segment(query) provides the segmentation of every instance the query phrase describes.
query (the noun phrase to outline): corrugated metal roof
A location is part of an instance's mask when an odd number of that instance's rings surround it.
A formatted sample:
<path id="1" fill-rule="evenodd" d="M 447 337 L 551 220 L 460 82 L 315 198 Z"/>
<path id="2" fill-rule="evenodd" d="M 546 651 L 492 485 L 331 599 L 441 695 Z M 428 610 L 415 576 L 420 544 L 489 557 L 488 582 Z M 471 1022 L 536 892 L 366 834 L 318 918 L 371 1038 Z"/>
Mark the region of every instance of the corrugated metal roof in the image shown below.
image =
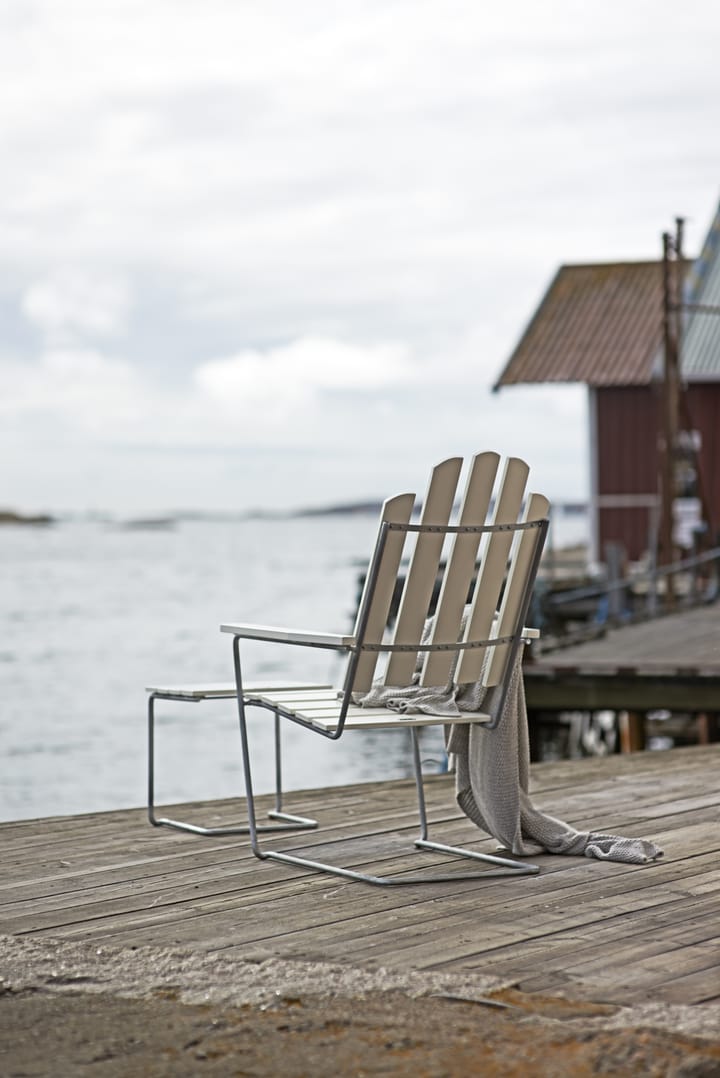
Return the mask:
<path id="1" fill-rule="evenodd" d="M 688 381 L 702 381 L 720 379 L 720 313 L 690 312 L 687 317 L 681 348 L 681 366 L 683 378 Z M 687 283 L 686 298 L 690 303 L 713 307 L 720 309 L 720 207 L 711 226 L 699 257 L 693 267 Z"/>
<path id="2" fill-rule="evenodd" d="M 560 268 L 495 386 L 547 382 L 577 382 L 595 386 L 647 385 L 651 378 L 653 361 L 662 340 L 662 263 L 655 261 L 586 265 L 565 265 Z"/>

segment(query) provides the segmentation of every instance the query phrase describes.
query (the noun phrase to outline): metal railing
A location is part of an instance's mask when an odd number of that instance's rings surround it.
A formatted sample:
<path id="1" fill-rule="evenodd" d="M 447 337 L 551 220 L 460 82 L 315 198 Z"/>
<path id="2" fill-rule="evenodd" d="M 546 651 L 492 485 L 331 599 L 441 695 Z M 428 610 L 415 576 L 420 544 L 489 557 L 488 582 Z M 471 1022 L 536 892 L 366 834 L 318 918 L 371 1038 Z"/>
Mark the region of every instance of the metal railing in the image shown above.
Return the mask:
<path id="1" fill-rule="evenodd" d="M 635 571 L 621 577 L 563 591 L 550 591 L 537 596 L 542 617 L 551 623 L 563 617 L 563 608 L 584 606 L 585 615 L 576 619 L 598 625 L 616 624 L 645 619 L 674 610 L 715 600 L 720 593 L 720 546 L 708 551 L 679 560 L 669 565 L 653 566 L 643 571 Z M 588 618 L 588 611 L 594 612 Z"/>

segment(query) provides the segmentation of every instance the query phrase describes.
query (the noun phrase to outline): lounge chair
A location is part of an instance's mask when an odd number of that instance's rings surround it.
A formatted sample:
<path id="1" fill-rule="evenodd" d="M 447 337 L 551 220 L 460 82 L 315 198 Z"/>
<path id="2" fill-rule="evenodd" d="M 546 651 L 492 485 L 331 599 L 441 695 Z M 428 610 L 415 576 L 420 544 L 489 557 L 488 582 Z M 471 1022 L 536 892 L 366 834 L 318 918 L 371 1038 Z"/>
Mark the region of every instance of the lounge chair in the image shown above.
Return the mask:
<path id="1" fill-rule="evenodd" d="M 477 877 L 478 869 L 471 873 L 372 875 L 294 853 L 261 847 L 254 799 L 247 712 L 252 706 L 264 709 L 280 720 L 295 722 L 312 734 L 337 741 L 346 730 L 409 729 L 420 821 L 415 847 L 486 863 L 481 875 L 534 874 L 538 866 L 429 840 L 417 729 L 423 725 L 481 723 L 493 728 L 502 720 L 511 680 L 525 642 L 539 634 L 524 627 L 548 525 L 548 500 L 540 494 L 524 495 L 529 467 L 518 458 L 508 458 L 495 491 L 500 457 L 487 451 L 471 459 L 456 523 L 450 523 L 463 464 L 462 458 L 451 458 L 434 467 L 418 522 L 413 522 L 415 494 L 402 494 L 384 502 L 376 546 L 369 567 L 353 633 L 338 634 L 237 623 L 222 624 L 221 631 L 231 634 L 251 844 L 255 856 L 377 885 L 390 885 Z M 276 647 L 289 645 L 333 649 L 349 655 L 341 690 L 324 687 L 255 691 L 242 681 L 241 641 L 251 639 Z M 436 713 L 412 710 L 413 701 L 433 686 L 442 705 Z M 471 688 L 488 709 L 458 710 L 452 702 L 464 689 Z M 392 629 L 388 630 L 393 597 L 400 585 L 403 589 Z M 414 538 L 407 568 L 402 557 L 409 536 Z M 378 674 L 380 653 L 387 653 L 386 667 Z M 486 523 L 494 492 L 494 516 Z M 434 612 L 431 599 L 441 583 Z"/>
<path id="2" fill-rule="evenodd" d="M 156 827 L 163 826 L 203 836 L 223 836 L 249 833 L 250 829 L 247 823 L 218 826 L 207 826 L 166 816 L 157 816 L 155 803 L 156 753 L 156 701 L 161 700 L 165 701 L 195 703 L 236 698 L 236 684 L 232 683 L 153 685 L 145 687 L 148 694 L 148 800 L 147 809 L 149 822 Z M 277 822 L 257 827 L 260 832 L 274 832 L 311 829 L 317 827 L 317 821 L 285 812 L 283 807 L 281 735 L 279 719 L 276 715 L 274 725 L 275 771 L 275 807 L 268 812 L 269 819 Z M 254 693 L 272 691 L 274 685 L 253 685 L 245 688 Z M 294 688 L 299 691 L 310 686 L 299 683 Z"/>

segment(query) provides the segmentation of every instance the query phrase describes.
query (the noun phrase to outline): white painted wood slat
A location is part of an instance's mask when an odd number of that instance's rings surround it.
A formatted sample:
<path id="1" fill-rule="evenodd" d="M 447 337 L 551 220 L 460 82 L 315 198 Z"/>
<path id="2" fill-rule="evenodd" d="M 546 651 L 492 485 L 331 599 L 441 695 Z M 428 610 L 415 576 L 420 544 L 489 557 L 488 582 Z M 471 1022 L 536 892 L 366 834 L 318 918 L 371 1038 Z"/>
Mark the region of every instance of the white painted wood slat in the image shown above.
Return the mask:
<path id="1" fill-rule="evenodd" d="M 446 533 L 419 533 L 407 573 L 392 639 L 394 643 L 407 645 L 420 643 L 439 569 Z M 420 524 L 444 527 L 449 523 L 463 461 L 459 456 L 445 460 L 433 468 L 420 520 Z M 403 686 L 411 682 L 417 663 L 418 651 L 391 653 L 387 666 L 384 681 L 387 686 Z"/>
<path id="2" fill-rule="evenodd" d="M 516 533 L 511 559 L 511 564 L 506 581 L 502 602 L 494 634 L 499 637 L 515 634 L 516 626 L 528 573 L 535 547 L 539 537 L 536 529 Z M 510 654 L 510 645 L 498 645 L 492 649 L 482 682 L 489 687 L 500 683 L 505 672 L 505 666 Z M 541 520 L 548 516 L 549 500 L 540 494 L 530 494 L 523 520 L 528 522 Z"/>
<path id="3" fill-rule="evenodd" d="M 235 682 L 222 683 L 159 685 L 147 686 L 145 691 L 182 700 L 197 700 L 234 698 L 237 693 Z M 280 682 L 265 682 L 243 684 L 243 692 L 245 696 L 258 695 L 278 689 L 289 690 L 311 689 L 317 691 L 324 689 L 332 689 L 331 685 L 319 685 L 308 683 L 301 683 L 291 684 Z"/>
<path id="4" fill-rule="evenodd" d="M 390 531 L 387 536 L 364 639 L 369 643 L 377 644 L 383 641 L 393 594 L 406 538 L 406 532 Z M 381 515 L 381 522 L 405 524 L 409 522 L 415 502 L 415 494 L 407 493 L 387 500 L 384 504 Z M 351 691 L 367 692 L 371 687 L 379 653 L 366 651 L 360 655 Z M 370 578 L 368 573 L 358 613 L 359 620 L 370 583 Z M 356 625 L 356 635 L 360 625 Z"/>
<path id="5" fill-rule="evenodd" d="M 463 640 L 489 639 L 499 600 L 514 534 L 511 530 L 490 533 L 481 555 L 482 562 L 473 597 L 470 614 Z M 529 470 L 528 465 L 519 458 L 508 458 L 502 478 L 492 524 L 514 524 L 518 521 Z M 486 652 L 485 648 L 466 650 L 460 656 L 455 677 L 458 684 L 474 683 L 480 679 Z"/>
<path id="6" fill-rule="evenodd" d="M 396 729 L 413 726 L 420 727 L 443 724 L 447 721 L 436 715 L 414 714 L 404 717 L 392 712 L 380 709 L 363 708 L 349 716 L 344 727 L 349 730 L 368 729 Z M 491 716 L 484 712 L 464 712 L 452 720 L 454 724 L 465 724 L 491 721 Z M 311 720 L 316 725 L 331 732 L 337 728 L 338 723 L 323 715 L 319 715 Z"/>
<path id="7" fill-rule="evenodd" d="M 290 643 L 340 649 L 354 645 L 354 637 L 349 635 L 323 632 L 307 629 L 294 629 L 245 623 L 225 623 L 220 625 L 220 630 L 242 638 Z"/>
<path id="8" fill-rule="evenodd" d="M 459 639 L 462 614 L 467 601 L 470 584 L 474 574 L 480 540 L 480 534 L 459 534 L 453 537 L 447 565 L 441 586 L 431 637 L 431 643 L 451 643 Z M 486 521 L 500 458 L 496 452 L 487 452 L 473 456 L 457 524 L 465 526 L 482 526 Z M 450 652 L 426 653 L 421 678 L 421 685 L 445 685 L 449 678 L 454 655 Z"/>
<path id="9" fill-rule="evenodd" d="M 413 726 L 427 726 L 443 724 L 449 722 L 466 724 L 470 722 L 489 721 L 491 716 L 483 712 L 465 712 L 452 719 L 421 713 L 404 716 L 395 711 L 383 708 L 367 708 L 351 705 L 346 714 L 345 729 L 386 729 Z M 270 708 L 277 706 L 292 711 L 299 718 L 322 730 L 334 732 L 339 725 L 340 701 L 333 691 L 314 700 L 293 698 L 292 694 L 279 692 L 262 695 L 263 706 Z"/>
<path id="10" fill-rule="evenodd" d="M 272 692 L 248 693 L 245 698 L 253 698 L 276 703 L 289 710 L 295 710 L 307 707 L 333 708 L 337 710 L 340 706 L 340 699 L 336 688 L 325 689 L 317 688 L 313 691 L 301 692 Z"/>

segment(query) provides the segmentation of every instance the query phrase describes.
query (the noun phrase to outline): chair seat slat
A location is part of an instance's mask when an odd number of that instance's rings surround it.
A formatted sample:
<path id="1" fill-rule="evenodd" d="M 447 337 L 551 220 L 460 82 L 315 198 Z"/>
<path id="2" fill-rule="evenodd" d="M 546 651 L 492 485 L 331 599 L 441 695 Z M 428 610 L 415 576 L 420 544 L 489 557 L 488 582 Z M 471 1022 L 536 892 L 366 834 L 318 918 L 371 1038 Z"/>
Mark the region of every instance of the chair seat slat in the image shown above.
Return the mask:
<path id="1" fill-rule="evenodd" d="M 280 708 L 301 720 L 328 732 L 336 730 L 340 722 L 341 702 L 334 690 L 320 690 L 313 696 L 309 693 L 307 698 L 298 698 L 297 694 L 278 692 L 264 693 L 250 698 L 249 703 L 258 702 L 268 709 Z M 490 721 L 490 716 L 483 711 L 465 712 L 450 718 L 422 713 L 405 715 L 387 708 L 368 708 L 352 705 L 346 710 L 345 729 L 356 729 L 371 728 L 384 729 L 407 726 L 421 726 Z"/>
<path id="2" fill-rule="evenodd" d="M 314 686 L 302 691 L 294 691 L 290 688 L 286 691 L 262 690 L 256 692 L 243 687 L 243 694 L 244 698 L 253 697 L 261 697 L 265 699 L 272 699 L 285 702 L 288 706 L 301 706 L 307 703 L 323 703 L 330 701 L 337 704 L 339 697 L 337 689 L 331 686 Z"/>
<path id="3" fill-rule="evenodd" d="M 491 721 L 491 716 L 483 712 L 464 712 L 450 719 L 434 715 L 418 714 L 402 716 L 394 712 L 378 709 L 361 709 L 361 714 L 352 714 L 346 718 L 345 729 L 392 729 L 453 724 L 487 723 Z M 319 715 L 311 720 L 313 724 L 331 732 L 337 729 L 338 723 L 325 716 Z"/>
<path id="4" fill-rule="evenodd" d="M 237 690 L 235 682 L 225 683 L 156 685 L 146 687 L 146 692 L 180 700 L 196 700 L 236 698 Z M 264 682 L 258 684 L 250 683 L 243 686 L 244 695 L 259 694 L 277 689 L 299 691 L 306 688 L 316 690 L 325 688 L 332 689 L 332 685 L 323 685 L 319 686 L 308 683 L 298 683 L 294 685 L 283 682 Z"/>

